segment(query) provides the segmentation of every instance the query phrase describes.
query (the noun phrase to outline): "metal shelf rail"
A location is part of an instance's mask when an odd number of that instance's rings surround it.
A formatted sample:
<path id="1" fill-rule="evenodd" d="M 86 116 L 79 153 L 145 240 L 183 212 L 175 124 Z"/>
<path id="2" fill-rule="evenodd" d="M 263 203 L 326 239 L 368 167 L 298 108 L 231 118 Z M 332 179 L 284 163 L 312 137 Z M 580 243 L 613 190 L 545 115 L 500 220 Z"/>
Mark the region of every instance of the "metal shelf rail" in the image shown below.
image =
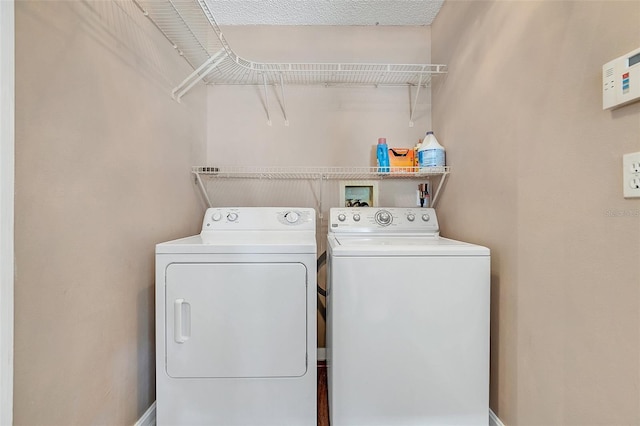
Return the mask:
<path id="1" fill-rule="evenodd" d="M 139 8 L 167 38 L 180 55 L 184 57 L 194 70 L 172 93 L 173 98 L 179 102 L 184 95 L 200 81 L 213 85 L 259 85 L 264 87 L 268 115 L 268 106 L 267 85 L 280 86 L 284 106 L 284 85 L 365 86 L 404 86 L 417 87 L 411 111 L 409 125 L 412 126 L 413 113 L 421 87 L 430 87 L 431 76 L 447 73 L 447 66 L 442 64 L 395 64 L 361 63 L 265 63 L 248 60 L 240 57 L 233 51 L 219 27 L 209 6 L 205 0 L 132 0 Z M 286 125 L 286 111 L 284 111 Z"/>
<path id="2" fill-rule="evenodd" d="M 380 172 L 377 167 L 257 167 L 235 166 L 192 166 L 192 172 L 195 176 L 195 181 L 199 186 L 201 192 L 209 207 L 213 207 L 202 180 L 203 176 L 214 179 L 246 179 L 301 180 L 301 179 L 318 181 L 320 188 L 320 194 L 322 194 L 322 182 L 329 180 L 371 180 L 404 179 L 409 180 L 430 179 L 436 177 L 440 178 L 436 189 L 432 196 L 431 202 L 434 207 L 444 183 L 450 171 L 450 166 L 436 167 L 425 169 L 414 167 L 394 167 L 388 172 Z"/>

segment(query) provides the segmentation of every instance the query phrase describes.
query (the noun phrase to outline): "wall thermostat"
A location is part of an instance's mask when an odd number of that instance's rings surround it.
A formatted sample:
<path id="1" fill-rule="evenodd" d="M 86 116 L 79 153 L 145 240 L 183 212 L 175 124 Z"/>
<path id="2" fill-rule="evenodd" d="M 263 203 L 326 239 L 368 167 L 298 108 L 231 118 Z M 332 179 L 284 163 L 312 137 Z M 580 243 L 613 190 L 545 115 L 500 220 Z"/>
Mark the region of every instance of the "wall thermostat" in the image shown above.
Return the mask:
<path id="1" fill-rule="evenodd" d="M 640 100 L 640 48 L 630 52 L 603 65 L 603 110 L 616 108 L 636 101 Z"/>

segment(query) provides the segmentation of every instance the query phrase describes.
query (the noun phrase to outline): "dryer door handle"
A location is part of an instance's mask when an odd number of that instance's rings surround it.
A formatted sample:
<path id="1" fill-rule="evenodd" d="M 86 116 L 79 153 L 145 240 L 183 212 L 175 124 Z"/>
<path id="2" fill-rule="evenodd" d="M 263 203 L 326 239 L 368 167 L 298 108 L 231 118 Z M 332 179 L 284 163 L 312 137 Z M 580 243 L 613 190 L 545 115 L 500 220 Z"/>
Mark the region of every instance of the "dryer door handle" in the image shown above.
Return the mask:
<path id="1" fill-rule="evenodd" d="M 178 343 L 184 343 L 190 338 L 190 304 L 181 299 L 176 299 L 174 303 L 174 340 Z"/>

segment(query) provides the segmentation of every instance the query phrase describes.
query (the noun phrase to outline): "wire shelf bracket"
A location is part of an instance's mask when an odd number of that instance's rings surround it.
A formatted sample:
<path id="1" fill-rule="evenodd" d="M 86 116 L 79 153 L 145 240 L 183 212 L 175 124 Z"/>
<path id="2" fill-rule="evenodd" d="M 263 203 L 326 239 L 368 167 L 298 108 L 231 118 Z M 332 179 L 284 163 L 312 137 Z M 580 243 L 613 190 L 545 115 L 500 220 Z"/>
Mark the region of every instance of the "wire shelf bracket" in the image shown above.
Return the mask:
<path id="1" fill-rule="evenodd" d="M 270 117 L 269 106 L 268 88 L 267 87 L 266 77 L 263 73 L 263 83 L 265 99 L 265 109 L 267 116 L 267 125 L 272 126 L 272 122 Z"/>
<path id="2" fill-rule="evenodd" d="M 414 125 L 413 118 L 417 104 L 418 97 L 422 86 L 422 81 L 423 75 L 420 75 L 420 79 L 417 88 L 414 100 L 412 107 L 410 102 L 410 111 L 409 126 L 411 129 Z"/>
<path id="3" fill-rule="evenodd" d="M 211 72 L 226 58 L 227 54 L 225 50 L 222 49 L 212 56 L 200 66 L 176 87 L 173 89 L 172 94 L 173 99 L 180 103 L 181 98 L 196 84 L 207 76 Z"/>
<path id="4" fill-rule="evenodd" d="M 281 108 L 283 113 L 284 119 L 284 124 L 285 126 L 289 126 L 289 122 L 287 118 L 286 109 L 285 97 L 284 86 L 284 80 L 282 74 L 280 76 L 280 85 L 282 101 L 281 104 Z"/>

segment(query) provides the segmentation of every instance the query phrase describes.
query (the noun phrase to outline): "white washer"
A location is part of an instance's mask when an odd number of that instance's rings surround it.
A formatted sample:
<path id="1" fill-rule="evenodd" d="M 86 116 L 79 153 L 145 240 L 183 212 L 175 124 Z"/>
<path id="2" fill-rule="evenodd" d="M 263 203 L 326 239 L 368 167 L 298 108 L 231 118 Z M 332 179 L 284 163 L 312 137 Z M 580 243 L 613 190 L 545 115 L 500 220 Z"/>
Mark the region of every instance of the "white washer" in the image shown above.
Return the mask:
<path id="1" fill-rule="evenodd" d="M 209 208 L 205 215 L 201 234 L 156 245 L 156 347 L 157 425 L 316 425 L 316 267 L 315 210 L 306 208 Z"/>
<path id="2" fill-rule="evenodd" d="M 439 237 L 438 221 L 434 209 L 406 208 L 335 208 L 330 211 L 328 242 L 327 319 L 327 353 L 330 418 L 332 426 L 461 425 L 487 425 L 489 421 L 489 353 L 490 253 L 488 248 Z"/>

